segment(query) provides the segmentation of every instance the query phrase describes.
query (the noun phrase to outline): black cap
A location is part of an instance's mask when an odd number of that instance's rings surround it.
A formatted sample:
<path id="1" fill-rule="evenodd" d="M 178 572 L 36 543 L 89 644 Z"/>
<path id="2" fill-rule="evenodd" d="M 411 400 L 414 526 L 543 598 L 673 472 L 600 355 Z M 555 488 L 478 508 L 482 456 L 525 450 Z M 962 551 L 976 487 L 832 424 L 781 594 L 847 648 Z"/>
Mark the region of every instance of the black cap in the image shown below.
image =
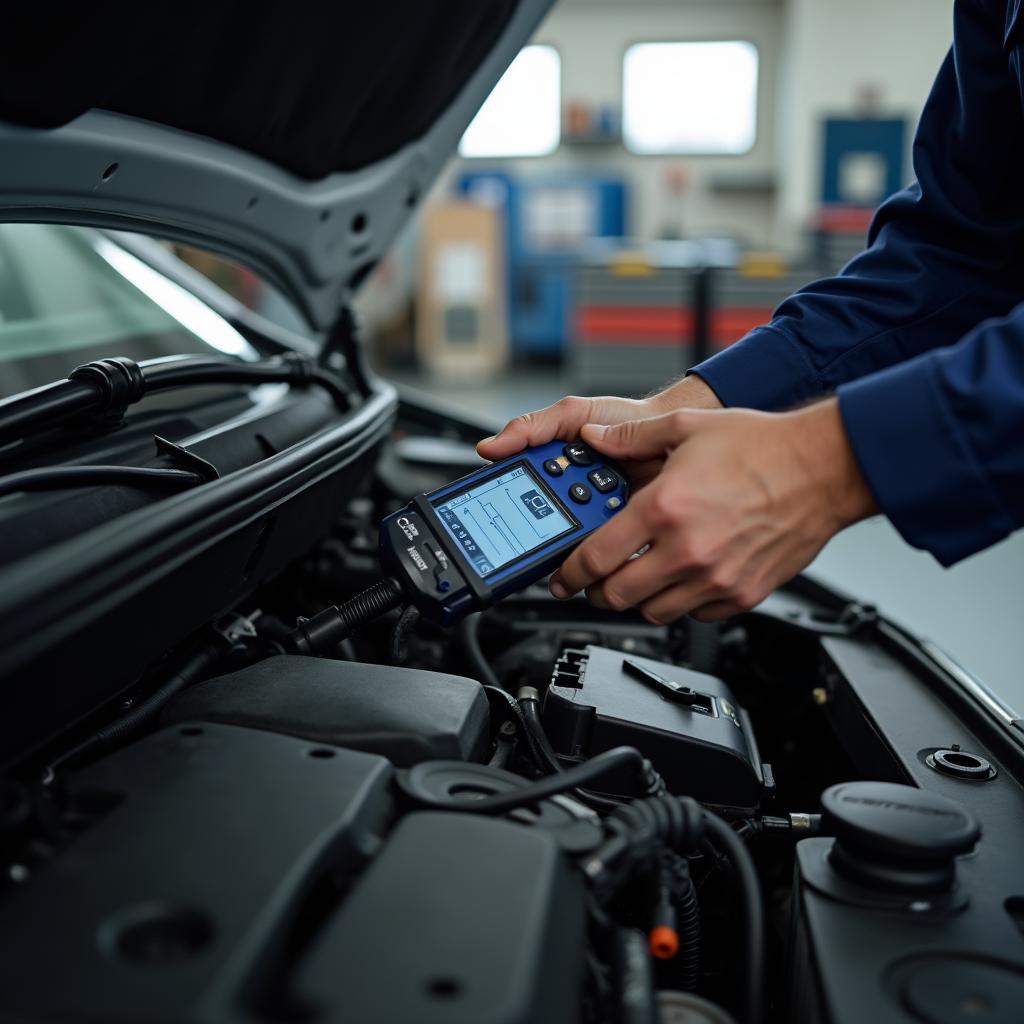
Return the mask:
<path id="1" fill-rule="evenodd" d="M 829 859 L 836 870 L 859 883 L 880 888 L 919 892 L 935 892 L 950 888 L 954 880 L 954 857 L 970 852 L 980 836 L 980 825 L 972 814 L 957 802 L 936 794 L 910 786 L 879 782 L 850 782 L 830 787 L 822 796 L 823 827 L 837 837 Z"/>

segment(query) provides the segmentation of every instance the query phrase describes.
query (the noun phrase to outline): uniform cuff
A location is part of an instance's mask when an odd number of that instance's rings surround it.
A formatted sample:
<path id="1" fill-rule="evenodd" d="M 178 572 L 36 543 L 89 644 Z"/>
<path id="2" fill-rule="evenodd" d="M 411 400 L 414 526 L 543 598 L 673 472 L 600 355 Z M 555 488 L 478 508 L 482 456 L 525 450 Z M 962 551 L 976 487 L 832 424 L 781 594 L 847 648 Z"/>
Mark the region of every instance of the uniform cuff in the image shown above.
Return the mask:
<path id="1" fill-rule="evenodd" d="M 725 406 L 750 408 L 771 411 L 787 408 L 820 394 L 822 386 L 818 376 L 797 343 L 775 328 L 765 326 L 756 329 L 739 341 L 691 369 L 711 387 Z"/>
<path id="2" fill-rule="evenodd" d="M 944 395 L 934 354 L 928 354 L 839 387 L 838 391 L 840 411 L 852 449 L 877 504 L 909 544 L 927 550 L 946 567 L 1006 537 L 1015 527 L 960 429 Z"/>

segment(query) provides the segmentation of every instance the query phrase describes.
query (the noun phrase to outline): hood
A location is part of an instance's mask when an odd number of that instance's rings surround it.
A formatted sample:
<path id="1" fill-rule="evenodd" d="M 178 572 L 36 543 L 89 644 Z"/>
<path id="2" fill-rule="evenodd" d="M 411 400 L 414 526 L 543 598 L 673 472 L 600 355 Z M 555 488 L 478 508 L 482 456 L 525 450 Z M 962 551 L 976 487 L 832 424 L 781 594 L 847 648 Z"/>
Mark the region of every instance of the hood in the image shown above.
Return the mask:
<path id="1" fill-rule="evenodd" d="M 379 0 L 375 3 L 331 3 L 324 0 L 114 3 L 7 13 L 0 51 L 0 221 L 58 222 L 137 231 L 206 248 L 246 263 L 291 296 L 316 330 L 326 328 L 388 247 L 458 144 L 461 134 L 554 0 Z"/>

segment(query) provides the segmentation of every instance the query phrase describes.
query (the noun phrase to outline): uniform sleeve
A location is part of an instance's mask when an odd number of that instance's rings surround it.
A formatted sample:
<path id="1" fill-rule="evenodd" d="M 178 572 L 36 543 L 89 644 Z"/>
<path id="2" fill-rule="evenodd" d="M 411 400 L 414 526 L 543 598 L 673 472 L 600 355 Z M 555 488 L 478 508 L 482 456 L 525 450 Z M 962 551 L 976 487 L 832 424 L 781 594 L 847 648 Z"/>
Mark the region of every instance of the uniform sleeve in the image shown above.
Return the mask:
<path id="1" fill-rule="evenodd" d="M 946 567 L 996 542 L 1024 524 L 1024 307 L 1021 303 L 1009 316 L 983 323 L 954 346 L 939 349 L 838 388 L 840 410 L 854 453 L 877 503 L 909 543 L 929 551 Z"/>
<path id="2" fill-rule="evenodd" d="M 959 0 L 954 9 L 954 44 L 940 70 L 923 113 L 914 144 L 915 184 L 887 200 L 878 210 L 868 235 L 868 248 L 834 277 L 811 284 L 781 304 L 771 322 L 695 368 L 726 405 L 770 409 L 783 409 L 938 348 L 953 345 L 985 318 L 1005 316 L 1022 297 L 1021 254 L 1024 250 L 1024 124 L 1021 90 L 1009 67 L 1009 51 L 1017 44 L 1015 23 L 1007 27 L 1005 1 Z"/>

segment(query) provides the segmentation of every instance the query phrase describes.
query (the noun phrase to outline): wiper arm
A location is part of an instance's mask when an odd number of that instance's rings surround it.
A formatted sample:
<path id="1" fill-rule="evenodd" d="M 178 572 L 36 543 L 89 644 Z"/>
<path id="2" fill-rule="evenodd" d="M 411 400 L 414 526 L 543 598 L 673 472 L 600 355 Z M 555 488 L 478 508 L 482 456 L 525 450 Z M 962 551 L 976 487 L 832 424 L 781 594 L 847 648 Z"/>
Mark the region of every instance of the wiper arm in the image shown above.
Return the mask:
<path id="1" fill-rule="evenodd" d="M 182 489 L 198 485 L 206 481 L 199 473 L 185 470 L 136 467 L 113 465 L 71 465 L 34 469 L 15 473 L 0 477 L 0 497 L 19 492 L 108 485 L 134 486 L 143 488 Z"/>
<path id="2" fill-rule="evenodd" d="M 339 381 L 312 358 L 294 352 L 284 356 L 250 363 L 223 357 L 174 357 L 149 360 L 138 363 L 123 356 L 100 360 L 76 368 L 66 379 L 0 401 L 0 446 L 42 430 L 51 429 L 72 420 L 87 418 L 117 426 L 127 408 L 153 392 L 200 385 L 234 383 L 242 384 L 287 383 L 301 386 L 314 384 L 326 390 L 342 412 L 351 407 L 349 394 Z"/>

